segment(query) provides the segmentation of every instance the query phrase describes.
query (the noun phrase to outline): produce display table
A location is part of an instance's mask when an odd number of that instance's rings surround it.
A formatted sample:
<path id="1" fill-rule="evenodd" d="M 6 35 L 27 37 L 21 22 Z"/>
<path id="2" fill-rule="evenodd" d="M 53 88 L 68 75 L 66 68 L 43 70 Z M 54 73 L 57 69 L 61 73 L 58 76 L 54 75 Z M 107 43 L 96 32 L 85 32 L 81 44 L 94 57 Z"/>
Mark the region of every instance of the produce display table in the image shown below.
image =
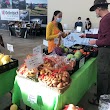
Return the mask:
<path id="1" fill-rule="evenodd" d="M 12 103 L 19 105 L 20 103 L 21 98 L 25 104 L 32 108 L 36 110 L 61 110 L 64 106 L 66 104 L 72 103 L 76 105 L 81 99 L 91 86 L 96 82 L 97 70 L 97 65 L 96 67 L 97 62 L 96 58 L 91 58 L 78 70 L 71 76 L 72 81 L 70 87 L 62 94 L 60 94 L 50 89 L 45 87 L 38 83 L 31 80 L 26 79 L 19 76 L 16 76 L 14 84 L 14 88 L 12 100 Z"/>
<path id="2" fill-rule="evenodd" d="M 16 74 L 17 67 L 15 68 L 14 68 L 10 70 L 3 73 L 0 73 L 0 97 L 11 91 L 13 88 L 15 78 Z"/>

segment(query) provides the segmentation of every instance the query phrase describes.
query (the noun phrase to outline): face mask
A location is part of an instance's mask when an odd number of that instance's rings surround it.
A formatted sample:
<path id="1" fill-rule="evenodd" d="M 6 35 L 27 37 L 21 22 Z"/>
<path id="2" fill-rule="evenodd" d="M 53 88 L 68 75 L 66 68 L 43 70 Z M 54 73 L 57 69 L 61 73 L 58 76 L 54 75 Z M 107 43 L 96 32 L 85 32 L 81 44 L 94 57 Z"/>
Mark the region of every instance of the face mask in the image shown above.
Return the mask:
<path id="1" fill-rule="evenodd" d="M 56 22 L 60 23 L 62 19 L 63 18 L 58 18 L 57 17 Z"/>
<path id="2" fill-rule="evenodd" d="M 89 23 L 88 19 L 87 21 L 86 19 L 86 23 Z"/>
<path id="3" fill-rule="evenodd" d="M 78 22 L 81 22 L 81 20 L 78 20 Z"/>

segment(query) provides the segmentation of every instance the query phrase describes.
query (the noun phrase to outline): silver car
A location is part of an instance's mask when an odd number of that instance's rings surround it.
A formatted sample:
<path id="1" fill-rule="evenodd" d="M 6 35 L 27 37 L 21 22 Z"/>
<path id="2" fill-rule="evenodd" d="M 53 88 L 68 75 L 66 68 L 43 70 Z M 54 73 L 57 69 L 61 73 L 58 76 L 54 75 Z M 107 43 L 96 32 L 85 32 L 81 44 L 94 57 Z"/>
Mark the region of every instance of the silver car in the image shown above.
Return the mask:
<path id="1" fill-rule="evenodd" d="M 24 12 L 20 14 L 20 19 L 23 20 L 28 16 L 28 11 L 24 11 Z"/>

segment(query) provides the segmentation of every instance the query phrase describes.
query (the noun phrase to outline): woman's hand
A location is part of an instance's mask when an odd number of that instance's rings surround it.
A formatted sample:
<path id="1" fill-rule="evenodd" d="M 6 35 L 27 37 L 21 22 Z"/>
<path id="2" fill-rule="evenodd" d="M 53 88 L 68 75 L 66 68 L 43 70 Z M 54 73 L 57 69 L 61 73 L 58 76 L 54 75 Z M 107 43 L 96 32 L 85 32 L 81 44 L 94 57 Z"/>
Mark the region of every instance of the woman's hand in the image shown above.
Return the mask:
<path id="1" fill-rule="evenodd" d="M 58 37 L 59 38 L 63 37 L 64 33 L 65 32 L 59 32 Z"/>
<path id="2" fill-rule="evenodd" d="M 65 35 L 67 36 L 72 33 L 70 32 L 66 32 Z"/>

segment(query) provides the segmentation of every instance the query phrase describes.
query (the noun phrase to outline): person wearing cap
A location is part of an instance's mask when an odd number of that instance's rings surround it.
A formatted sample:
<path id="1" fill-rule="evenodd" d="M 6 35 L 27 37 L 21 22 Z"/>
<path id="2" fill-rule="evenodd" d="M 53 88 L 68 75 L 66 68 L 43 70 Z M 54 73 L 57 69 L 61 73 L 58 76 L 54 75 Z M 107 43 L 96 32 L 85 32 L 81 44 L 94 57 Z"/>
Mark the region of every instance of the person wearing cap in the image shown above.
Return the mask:
<path id="1" fill-rule="evenodd" d="M 108 10 L 108 6 L 110 3 L 109 3 L 105 0 L 95 0 L 94 3 L 94 4 L 90 9 L 90 11 L 95 11 L 97 16 L 97 17 L 101 17 L 100 23 L 99 26 L 99 30 L 98 34 L 82 34 L 81 37 L 83 38 L 87 37 L 87 38 L 91 37 L 89 38 L 97 38 L 94 40 L 90 40 L 89 43 L 91 45 L 97 45 L 98 47 L 97 69 L 97 91 L 96 98 L 94 98 L 91 100 L 89 100 L 90 103 L 96 105 L 98 105 L 99 100 L 100 96 L 101 95 L 106 94 L 110 94 L 110 12 Z"/>

